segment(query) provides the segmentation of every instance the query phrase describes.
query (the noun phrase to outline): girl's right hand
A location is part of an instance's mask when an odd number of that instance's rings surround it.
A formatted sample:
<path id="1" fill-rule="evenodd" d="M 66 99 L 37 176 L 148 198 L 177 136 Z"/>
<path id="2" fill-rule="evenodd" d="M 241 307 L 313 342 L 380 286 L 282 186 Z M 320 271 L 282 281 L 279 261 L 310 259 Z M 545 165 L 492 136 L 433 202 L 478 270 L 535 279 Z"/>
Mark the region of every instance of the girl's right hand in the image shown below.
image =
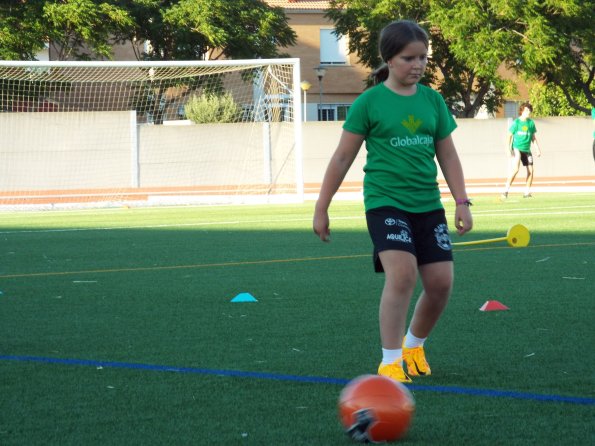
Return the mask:
<path id="1" fill-rule="evenodd" d="M 315 211 L 313 221 L 313 229 L 315 234 L 324 242 L 330 242 L 330 232 L 329 225 L 330 225 L 328 213 L 327 211 Z"/>

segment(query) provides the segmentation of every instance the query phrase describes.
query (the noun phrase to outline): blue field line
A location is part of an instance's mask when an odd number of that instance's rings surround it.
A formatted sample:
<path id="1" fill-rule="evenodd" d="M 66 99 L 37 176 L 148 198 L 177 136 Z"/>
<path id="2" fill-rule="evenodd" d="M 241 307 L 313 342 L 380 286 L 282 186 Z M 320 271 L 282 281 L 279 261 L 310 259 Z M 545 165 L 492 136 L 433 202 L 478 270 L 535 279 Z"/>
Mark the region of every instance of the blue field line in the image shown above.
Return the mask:
<path id="1" fill-rule="evenodd" d="M 232 370 L 169 366 L 163 365 L 94 360 L 59 358 L 13 355 L 0 355 L 0 360 L 26 362 L 85 366 L 168 372 L 249 378 L 307 383 L 317 383 L 339 385 L 344 386 L 350 381 L 349 379 L 315 376 L 306 376 Z M 491 389 L 471 388 L 451 386 L 435 386 L 408 384 L 408 388 L 413 391 L 427 391 L 439 393 L 446 393 L 464 395 L 518 399 L 525 400 L 564 403 L 583 405 L 595 405 L 595 398 L 539 394 Z"/>

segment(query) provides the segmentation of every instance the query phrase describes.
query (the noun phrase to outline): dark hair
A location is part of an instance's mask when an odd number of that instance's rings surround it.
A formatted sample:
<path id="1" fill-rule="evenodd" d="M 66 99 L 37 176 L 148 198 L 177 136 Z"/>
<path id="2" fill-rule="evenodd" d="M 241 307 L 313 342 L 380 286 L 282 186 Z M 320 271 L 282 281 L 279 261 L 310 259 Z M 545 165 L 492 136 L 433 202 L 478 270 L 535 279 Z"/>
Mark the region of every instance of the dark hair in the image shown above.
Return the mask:
<path id="1" fill-rule="evenodd" d="M 408 20 L 398 20 L 391 23 L 381 30 L 378 45 L 379 53 L 382 60 L 384 62 L 382 66 L 375 70 L 370 76 L 374 85 L 388 79 L 388 69 L 387 62 L 393 57 L 404 49 L 409 43 L 420 41 L 429 49 L 429 38 L 427 32 L 415 22 Z"/>
<path id="2" fill-rule="evenodd" d="M 528 108 L 531 112 L 533 112 L 533 108 L 531 104 L 529 102 L 525 102 L 521 104 L 519 108 L 519 115 L 523 113 L 524 108 Z"/>

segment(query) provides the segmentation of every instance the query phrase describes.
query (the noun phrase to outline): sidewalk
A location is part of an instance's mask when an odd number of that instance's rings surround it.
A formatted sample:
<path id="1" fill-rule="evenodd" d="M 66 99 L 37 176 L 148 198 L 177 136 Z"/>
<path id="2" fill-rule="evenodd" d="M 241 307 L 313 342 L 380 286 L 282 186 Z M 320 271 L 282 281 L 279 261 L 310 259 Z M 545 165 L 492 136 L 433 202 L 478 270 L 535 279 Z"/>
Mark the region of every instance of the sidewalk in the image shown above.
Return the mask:
<path id="1" fill-rule="evenodd" d="M 557 193 L 580 192 L 595 192 L 595 177 L 553 177 L 551 178 L 542 178 L 534 180 L 531 190 L 532 193 Z M 467 191 L 470 196 L 494 194 L 492 195 L 501 194 L 504 188 L 505 179 L 471 179 L 466 181 Z M 334 198 L 344 200 L 361 200 L 363 196 L 362 193 L 362 183 L 356 182 L 344 182 Z M 305 185 L 305 200 L 316 200 L 318 197 L 318 192 L 320 188 L 320 184 L 310 183 Z M 522 194 L 524 191 L 524 178 L 517 178 L 508 192 L 511 194 Z M 444 196 L 449 196 L 448 186 L 444 180 L 439 180 L 439 185 L 441 192 Z"/>

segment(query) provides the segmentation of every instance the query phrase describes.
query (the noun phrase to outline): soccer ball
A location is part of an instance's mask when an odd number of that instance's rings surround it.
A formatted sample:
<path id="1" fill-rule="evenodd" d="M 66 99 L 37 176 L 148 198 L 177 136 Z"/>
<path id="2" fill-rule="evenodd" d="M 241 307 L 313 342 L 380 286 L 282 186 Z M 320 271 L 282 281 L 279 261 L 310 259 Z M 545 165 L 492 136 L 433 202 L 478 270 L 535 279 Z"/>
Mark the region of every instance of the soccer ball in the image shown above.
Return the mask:
<path id="1" fill-rule="evenodd" d="M 409 390 L 402 384 L 389 378 L 378 375 L 364 375 L 351 380 L 341 392 L 339 400 L 339 415 L 345 431 L 353 440 L 366 443 L 394 441 L 402 437 L 408 431 L 415 409 L 415 402 Z"/>

